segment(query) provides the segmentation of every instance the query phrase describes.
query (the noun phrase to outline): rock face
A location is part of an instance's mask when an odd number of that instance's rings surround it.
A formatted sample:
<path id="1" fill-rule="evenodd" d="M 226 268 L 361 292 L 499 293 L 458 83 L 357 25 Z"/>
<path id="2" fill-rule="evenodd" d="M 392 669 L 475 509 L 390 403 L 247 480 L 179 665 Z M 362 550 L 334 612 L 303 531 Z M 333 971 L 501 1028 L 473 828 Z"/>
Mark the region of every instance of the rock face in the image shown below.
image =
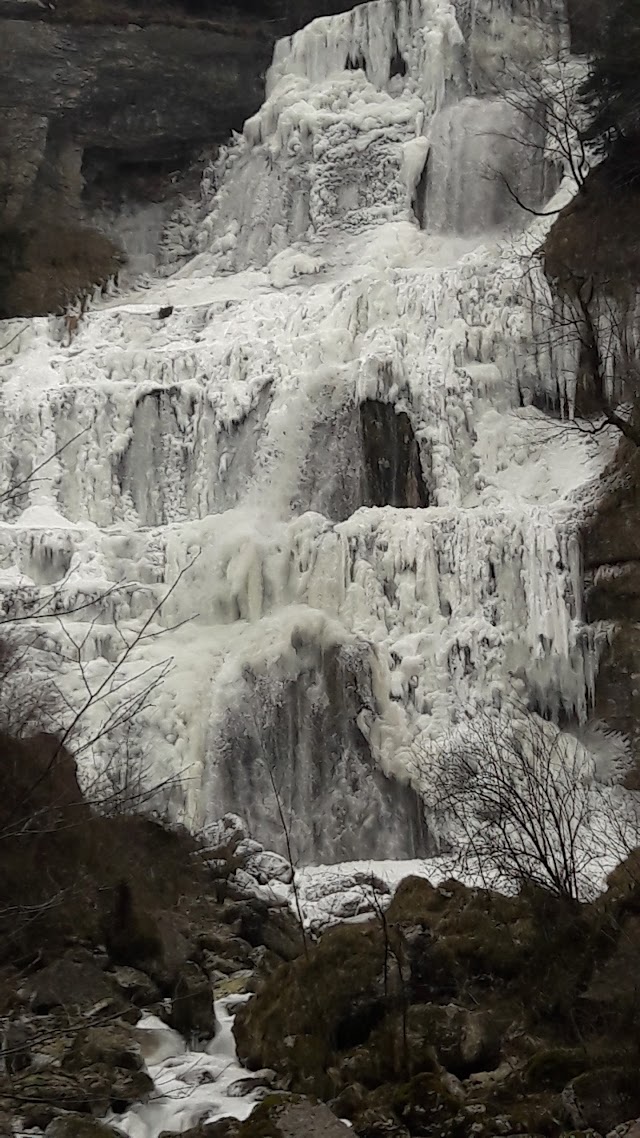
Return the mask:
<path id="1" fill-rule="evenodd" d="M 614 470 L 595 511 L 582 533 L 586 579 L 586 615 L 590 622 L 607 622 L 608 631 L 595 684 L 595 716 L 610 728 L 625 735 L 630 741 L 636 765 L 640 756 L 640 544 L 640 456 L 637 452 L 630 454 L 622 447 Z"/>
<path id="2" fill-rule="evenodd" d="M 161 219 L 171 213 L 187 172 L 203 149 L 224 141 L 261 105 L 264 79 L 275 39 L 322 13 L 333 13 L 353 6 L 348 0 L 310 0 L 294 7 L 278 0 L 258 7 L 245 0 L 230 7 L 222 0 L 186 5 L 176 0 L 154 16 L 143 5 L 109 0 L 97 5 L 69 0 L 46 8 L 33 0 L 1 0 L 0 9 L 3 61 L 0 83 L 0 287 L 0 316 L 51 310 L 65 300 L 58 273 L 53 271 L 46 291 L 18 290 L 10 301 L 11 282 L 26 267 L 33 272 L 50 265 L 45 247 L 36 253 L 29 235 L 38 233 L 37 245 L 46 246 L 44 237 L 52 223 L 90 226 L 100 211 L 103 229 L 106 215 L 146 205 Z M 83 266 L 86 288 L 101 275 L 89 258 Z M 103 275 L 118 268 L 103 255 L 99 267 Z M 67 287 L 81 288 L 81 272 Z M 197 169 L 191 185 L 197 189 Z"/>

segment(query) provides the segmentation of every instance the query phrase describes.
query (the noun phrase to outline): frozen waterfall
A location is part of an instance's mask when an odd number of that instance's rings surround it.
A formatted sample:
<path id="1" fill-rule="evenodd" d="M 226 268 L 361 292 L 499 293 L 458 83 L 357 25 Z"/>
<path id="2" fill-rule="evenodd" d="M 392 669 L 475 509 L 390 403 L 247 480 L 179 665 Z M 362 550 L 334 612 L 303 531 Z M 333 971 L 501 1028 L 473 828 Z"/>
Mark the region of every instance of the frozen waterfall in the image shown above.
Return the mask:
<path id="1" fill-rule="evenodd" d="M 557 0 L 376 0 L 341 16 L 320 19 L 277 47 L 263 107 L 205 176 L 201 206 L 176 218 L 171 232 L 176 270 L 145 289 L 96 301 L 68 346 L 58 318 L 11 322 L 0 354 L 3 482 L 0 583 L 7 629 L 25 645 L 42 682 L 62 665 L 62 691 L 70 717 L 93 690 L 98 696 L 80 722 L 77 742 L 85 771 L 136 761 L 151 782 L 177 775 L 170 808 L 193 826 L 232 808 L 270 845 L 279 843 L 275 791 L 289 814 L 302 859 L 412 855 L 429 847 L 411 780 L 416 754 L 446 733 L 462 709 L 521 697 L 545 712 L 585 721 L 605 630 L 583 625 L 577 496 L 587 494 L 607 455 L 587 437 L 562 430 L 538 408 L 576 362 L 534 352 L 522 284 L 522 254 L 542 240 L 545 223 L 517 210 L 501 173 L 534 205 L 572 192 L 551 149 L 520 145 L 528 125 L 500 85 L 563 49 L 563 10 Z M 138 707 L 132 696 L 156 676 L 162 680 Z M 123 697 L 136 709 L 131 722 L 119 713 Z"/>

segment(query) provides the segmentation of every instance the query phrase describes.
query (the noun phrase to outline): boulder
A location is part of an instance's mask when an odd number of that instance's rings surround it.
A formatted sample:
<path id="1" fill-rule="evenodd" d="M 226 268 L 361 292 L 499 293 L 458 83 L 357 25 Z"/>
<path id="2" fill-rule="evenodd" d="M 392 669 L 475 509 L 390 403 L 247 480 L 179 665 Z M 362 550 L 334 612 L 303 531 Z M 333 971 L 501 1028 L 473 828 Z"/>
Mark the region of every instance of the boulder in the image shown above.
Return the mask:
<path id="1" fill-rule="evenodd" d="M 486 1010 L 470 1010 L 455 1003 L 441 1004 L 411 1005 L 407 1013 L 407 1029 L 412 1051 L 430 1053 L 432 1049 L 442 1067 L 456 1075 L 466 1077 L 473 1072 L 483 1070 L 496 1065 L 499 1059 L 503 1032 L 507 1024 L 501 1022 Z"/>
<path id="2" fill-rule="evenodd" d="M 608 1134 L 605 1138 L 640 1138 L 640 1119 L 633 1119 L 621 1124 Z"/>
<path id="3" fill-rule="evenodd" d="M 247 970 L 243 970 L 234 974 L 233 976 L 225 976 L 215 981 L 214 992 L 216 999 L 223 999 L 234 996 L 243 995 L 255 990 L 253 973 Z"/>
<path id="4" fill-rule="evenodd" d="M 208 825 L 202 835 L 202 853 L 203 857 L 221 858 L 234 851 L 240 843 L 249 840 L 245 825 L 238 815 L 229 812 L 221 818 Z"/>
<path id="5" fill-rule="evenodd" d="M 299 924 L 286 906 L 276 908 L 259 899 L 255 899 L 238 901 L 229 906 L 224 915 L 236 934 L 254 948 L 264 946 L 273 952 L 282 960 L 290 961 L 299 956 L 304 950 L 304 939 Z"/>
<path id="6" fill-rule="evenodd" d="M 159 940 L 159 953 L 147 966 L 148 973 L 158 984 L 164 994 L 170 994 L 183 969 L 195 952 L 195 946 L 189 933 L 185 936 L 185 928 L 172 912 L 159 913 L 155 923 Z"/>
<path id="7" fill-rule="evenodd" d="M 241 1098 L 253 1093 L 257 1090 L 273 1087 L 277 1078 L 276 1073 L 269 1070 L 257 1071 L 253 1076 L 246 1077 L 235 1081 L 226 1088 L 226 1093 L 229 1097 L 236 1098 Z"/>
<path id="8" fill-rule="evenodd" d="M 235 959 L 229 959 L 209 952 L 204 952 L 203 966 L 208 976 L 223 976 L 232 975 L 237 972 L 246 970 L 245 968 L 246 962 Z"/>
<path id="9" fill-rule="evenodd" d="M 104 1094 L 103 1098 L 96 1098 L 91 1095 L 84 1081 L 76 1074 L 50 1068 L 43 1071 L 25 1073 L 22 1077 L 14 1079 L 8 1094 L 15 1094 L 15 1112 L 20 1114 L 26 1127 L 46 1127 L 60 1111 L 88 1112 L 95 1102 L 101 1107 L 108 1106 L 108 1095 Z"/>
<path id="10" fill-rule="evenodd" d="M 154 1091 L 153 1081 L 145 1071 L 110 1067 L 104 1064 L 96 1065 L 84 1072 L 83 1078 L 86 1083 L 90 1084 L 91 1079 L 96 1081 L 96 1087 L 101 1077 L 105 1079 L 108 1090 L 108 1105 L 115 1113 L 122 1113 L 135 1103 L 146 1101 Z"/>
<path id="11" fill-rule="evenodd" d="M 244 863 L 244 868 L 246 872 L 257 880 L 259 884 L 265 885 L 272 881 L 278 881 L 289 885 L 293 880 L 293 870 L 289 861 L 281 855 L 271 852 L 253 852 Z M 240 852 L 240 846 L 236 852 Z"/>
<path id="12" fill-rule="evenodd" d="M 111 1138 L 122 1133 L 92 1117 L 78 1113 L 68 1112 L 54 1118 L 47 1126 L 45 1132 L 45 1138 Z"/>
<path id="13" fill-rule="evenodd" d="M 235 848 L 236 856 L 245 864 L 252 857 L 264 853 L 264 846 L 259 842 L 251 838 L 247 837 L 238 842 Z"/>
<path id="14" fill-rule="evenodd" d="M 353 1135 L 349 1127 L 339 1120 L 325 1104 L 297 1096 L 284 1094 L 271 1094 L 258 1105 L 245 1121 L 227 1118 L 201 1125 L 184 1133 L 182 1138 L 302 1138 L 348 1138 Z"/>
<path id="15" fill-rule="evenodd" d="M 404 1133 L 415 1134 L 446 1133 L 446 1123 L 454 1117 L 461 1114 L 461 1107 L 464 1097 L 459 1084 L 444 1073 L 434 1071 L 416 1075 L 407 1082 L 382 1086 L 367 1096 L 366 1106 L 354 1116 L 354 1128 L 358 1134 L 373 1135 L 387 1133 L 395 1134 Z M 469 1132 L 470 1128 L 466 1126 L 463 1132 Z"/>
<path id="16" fill-rule="evenodd" d="M 86 1011 L 105 1000 L 122 1009 L 126 1008 L 126 1001 L 119 995 L 114 981 L 98 967 L 89 961 L 81 962 L 64 957 L 53 962 L 36 974 L 29 983 L 30 1004 L 33 1011 L 41 1015 L 55 1008 L 62 1007 L 68 1010 Z"/>
<path id="17" fill-rule="evenodd" d="M 605 1135 L 626 1120 L 640 1116 L 640 1084 L 638 1080 L 636 1063 L 632 1063 L 627 1067 L 603 1067 L 580 1075 L 569 1082 L 562 1094 L 563 1102 L 573 1126 L 580 1129 L 592 1128 Z"/>
<path id="18" fill-rule="evenodd" d="M 140 970 L 127 966 L 121 966 L 113 969 L 110 974 L 123 997 L 138 1007 L 148 1007 L 158 1002 L 161 997 L 159 988 L 151 978 Z"/>
<path id="19" fill-rule="evenodd" d="M 134 1027 L 122 1022 L 115 1022 L 104 1026 L 92 1027 L 77 1033 L 70 1050 L 63 1060 L 63 1067 L 67 1070 L 81 1071 L 96 1064 L 105 1064 L 110 1067 L 133 1071 L 140 1071 L 144 1064 Z"/>
<path id="20" fill-rule="evenodd" d="M 350 891 L 356 888 L 360 890 L 363 899 L 370 899 L 376 896 L 385 897 L 389 895 L 391 891 L 388 885 L 380 878 L 373 874 L 358 870 L 345 870 L 341 868 L 323 872 L 318 880 L 312 880 L 304 886 L 304 901 L 316 902 L 328 897 L 333 897 Z"/>
<path id="21" fill-rule="evenodd" d="M 25 1016 L 8 1022 L 4 1030 L 2 1040 L 2 1054 L 6 1071 L 10 1074 L 15 1074 L 30 1068 L 32 1061 L 32 1044 L 36 1034 L 34 1024 L 28 1021 Z"/>
<path id="22" fill-rule="evenodd" d="M 196 941 L 198 949 L 207 950 L 221 956 L 233 959 L 241 959 L 248 960 L 253 948 L 244 940 L 233 933 L 227 925 L 221 924 L 201 931 L 197 936 Z"/>
<path id="23" fill-rule="evenodd" d="M 5 1093 L 8 1097 L 15 1096 L 15 1111 L 24 1118 L 26 1126 L 45 1127 L 62 1111 L 105 1115 L 110 1108 L 119 1113 L 136 1102 L 145 1100 L 153 1090 L 153 1082 L 144 1071 L 118 1068 L 102 1062 L 90 1065 L 81 1070 L 68 1070 L 51 1067 L 38 1071 L 28 1072 L 13 1081 Z"/>
<path id="24" fill-rule="evenodd" d="M 534 1054 L 524 1069 L 522 1077 L 527 1086 L 534 1090 L 548 1089 L 561 1091 L 570 1080 L 585 1072 L 590 1065 L 588 1054 L 584 1048 L 550 1047 L 541 1049 Z"/>
<path id="25" fill-rule="evenodd" d="M 385 1014 L 384 948 L 379 930 L 365 926 L 338 926 L 327 931 L 318 945 L 310 947 L 308 954 L 276 970 L 260 988 L 255 997 L 238 1009 L 233 1028 L 240 1059 L 252 1069 L 268 1067 L 288 1077 L 293 1090 L 325 1097 L 336 1094 L 338 1090 L 327 1071 L 337 1055 L 365 1043 Z M 388 996 L 393 990 L 393 976 L 388 972 Z"/>
<path id="26" fill-rule="evenodd" d="M 206 973 L 195 963 L 187 962 L 180 971 L 173 993 L 171 1017 L 171 1026 L 187 1039 L 194 1041 L 212 1039 L 217 1031 L 217 1021 L 214 1007 L 212 986 Z"/>

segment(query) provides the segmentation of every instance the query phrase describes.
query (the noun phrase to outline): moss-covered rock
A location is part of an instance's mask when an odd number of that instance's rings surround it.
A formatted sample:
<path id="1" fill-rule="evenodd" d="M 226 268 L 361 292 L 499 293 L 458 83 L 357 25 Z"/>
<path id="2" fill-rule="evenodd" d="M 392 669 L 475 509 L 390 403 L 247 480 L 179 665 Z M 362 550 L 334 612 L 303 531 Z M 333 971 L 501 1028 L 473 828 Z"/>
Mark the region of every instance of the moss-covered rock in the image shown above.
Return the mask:
<path id="1" fill-rule="evenodd" d="M 445 1069 L 458 1075 L 465 1076 L 474 1071 L 490 1068 L 498 1063 L 505 1024 L 504 1019 L 490 1011 L 470 1010 L 456 1003 L 413 1005 L 408 1010 L 406 1019 L 411 1052 L 418 1051 L 424 1055 L 425 1062 L 431 1048 L 439 1062 Z"/>
<path id="2" fill-rule="evenodd" d="M 46 1128 L 45 1138 L 113 1138 L 118 1132 L 97 1119 L 87 1115 L 72 1113 L 66 1113 L 53 1119 Z"/>
<path id="3" fill-rule="evenodd" d="M 633 1049 L 635 1013 L 624 984 L 636 985 L 635 944 L 640 945 L 640 917 L 627 902 L 635 887 L 635 873 L 610 885 L 609 901 L 580 906 L 531 887 L 510 898 L 449 882 L 437 889 L 417 878 L 404 881 L 382 920 L 331 929 L 307 955 L 277 969 L 238 1013 L 235 1032 L 240 1056 L 252 1067 L 272 1067 L 298 1092 L 330 1098 L 339 1112 L 352 1120 L 361 1138 L 376 1138 L 384 1132 L 426 1138 L 491 1138 L 503 1134 L 528 1134 L 556 1138 L 567 1129 L 609 1129 L 633 1115 L 636 1103 L 625 1075 Z M 611 1014 L 589 1021 L 598 985 Z M 600 1081 L 604 1067 L 613 1077 Z"/>
<path id="4" fill-rule="evenodd" d="M 443 1125 L 444 1121 L 457 1115 L 464 1097 L 457 1083 L 441 1072 L 430 1072 L 416 1075 L 406 1083 L 383 1086 L 368 1096 L 366 1109 L 354 1118 L 354 1127 L 358 1133 L 368 1128 L 376 1113 L 382 1118 L 392 1117 L 412 1134 L 423 1133 L 431 1128 Z"/>
<path id="5" fill-rule="evenodd" d="M 551 1047 L 538 1051 L 529 1061 L 523 1073 L 523 1079 L 527 1086 L 535 1091 L 547 1088 L 561 1091 L 570 1080 L 585 1072 L 591 1065 L 589 1057 L 584 1048 Z"/>
<path id="6" fill-rule="evenodd" d="M 563 1101 L 573 1126 L 583 1129 L 592 1128 L 605 1135 L 623 1121 L 640 1116 L 640 1086 L 636 1062 L 631 1062 L 626 1067 L 604 1067 L 579 1075 L 568 1084 L 563 1093 Z"/>
<path id="7" fill-rule="evenodd" d="M 52 1069 L 39 1072 L 28 1072 L 12 1081 L 12 1085 L 3 1091 L 9 1101 L 13 1098 L 14 1113 L 19 1114 L 23 1119 L 26 1127 L 46 1127 L 49 1123 L 60 1111 L 89 1112 L 92 1101 L 85 1084 L 78 1075 Z"/>
<path id="8" fill-rule="evenodd" d="M 63 1068 L 72 1071 L 82 1071 L 98 1063 L 131 1071 L 141 1071 L 144 1065 L 139 1045 L 131 1027 L 124 1023 L 113 1023 L 103 1026 L 89 1028 L 76 1034 L 71 1047 L 63 1059 Z"/>
<path id="9" fill-rule="evenodd" d="M 227 1118 L 201 1125 L 184 1133 L 183 1138 L 298 1138 L 301 1134 L 308 1138 L 348 1138 L 350 1131 L 332 1112 L 325 1104 L 292 1094 L 280 1093 L 266 1096 L 245 1121 Z"/>
<path id="10" fill-rule="evenodd" d="M 326 1096 L 336 1091 L 327 1072 L 337 1054 L 346 1052 L 364 1043 L 385 1015 L 394 982 L 389 965 L 385 982 L 385 955 L 383 938 L 379 927 L 358 925 L 338 927 L 327 932 L 309 954 L 276 971 L 266 982 L 255 997 L 239 1010 L 233 1027 L 240 1058 L 251 1068 L 269 1067 L 287 1074 L 294 1090 Z"/>
<path id="11" fill-rule="evenodd" d="M 68 1011 L 86 1011 L 99 1003 L 108 1001 L 113 1010 L 117 1008 L 125 1009 L 127 1003 L 121 996 L 113 980 L 91 961 L 78 961 L 64 957 L 53 962 L 35 975 L 29 985 L 30 1004 L 34 1012 L 41 1014 L 48 1012 L 52 1009 L 63 1008 Z"/>

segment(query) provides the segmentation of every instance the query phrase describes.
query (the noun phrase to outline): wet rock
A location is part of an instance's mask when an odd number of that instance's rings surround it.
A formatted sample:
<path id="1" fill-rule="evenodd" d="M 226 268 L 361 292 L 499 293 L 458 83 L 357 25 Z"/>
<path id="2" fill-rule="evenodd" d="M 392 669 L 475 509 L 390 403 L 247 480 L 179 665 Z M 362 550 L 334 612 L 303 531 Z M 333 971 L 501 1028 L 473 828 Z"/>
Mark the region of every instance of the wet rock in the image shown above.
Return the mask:
<path id="1" fill-rule="evenodd" d="M 326 863 L 357 859 L 421 857 L 434 847 L 424 816 L 424 803 L 411 785 L 383 773 L 358 725 L 364 710 L 376 708 L 374 660 L 368 643 L 346 646 L 338 639 L 319 648 L 316 638 L 297 628 L 292 642 L 299 659 L 306 661 L 298 676 L 275 679 L 276 687 L 267 701 L 261 690 L 264 679 L 245 668 L 239 702 L 230 709 L 217 728 L 215 746 L 219 756 L 210 791 L 221 803 L 245 802 L 251 832 L 267 847 L 285 856 L 288 850 L 278 810 L 295 820 L 291 838 L 301 863 Z M 255 707 L 272 707 L 265 722 L 255 716 Z M 273 786 L 281 786 L 284 795 L 279 808 Z M 303 789 L 311 785 L 315 788 L 312 800 Z M 270 754 L 265 765 L 265 745 Z M 349 786 L 348 796 L 340 789 Z"/>
<path id="2" fill-rule="evenodd" d="M 108 1088 L 108 1100 L 110 1108 L 117 1113 L 122 1113 L 130 1106 L 138 1102 L 145 1102 L 154 1091 L 153 1081 L 145 1071 L 119 1068 L 113 1068 L 106 1066 L 95 1066 L 83 1074 L 86 1082 L 93 1071 L 98 1079 L 102 1075 L 106 1080 Z"/>
<path id="3" fill-rule="evenodd" d="M 214 994 L 216 999 L 221 999 L 236 995 L 242 995 L 254 990 L 253 982 L 254 978 L 253 972 L 248 970 L 244 970 L 231 976 L 226 976 L 215 982 L 214 989 Z"/>
<path id="4" fill-rule="evenodd" d="M 602 619 L 614 622 L 613 634 L 604 650 L 596 678 L 594 717 L 608 727 L 625 735 L 631 740 L 636 766 L 636 779 L 640 779 L 640 701 L 635 677 L 640 671 L 640 530 L 638 523 L 640 504 L 640 457 L 635 447 L 630 455 L 623 448 L 618 456 L 621 467 L 612 470 L 604 482 L 593 511 L 583 527 L 582 542 L 587 575 L 585 588 L 588 620 L 593 621 Z"/>
<path id="5" fill-rule="evenodd" d="M 275 1072 L 268 1070 L 258 1071 L 252 1076 L 237 1080 L 228 1086 L 226 1092 L 231 1097 L 244 1097 L 253 1093 L 256 1089 L 273 1087 L 277 1077 Z"/>
<path id="6" fill-rule="evenodd" d="M 213 953 L 205 952 L 203 962 L 205 970 L 209 976 L 216 974 L 224 976 L 232 975 L 237 972 L 246 970 L 246 961 L 221 957 Z"/>

